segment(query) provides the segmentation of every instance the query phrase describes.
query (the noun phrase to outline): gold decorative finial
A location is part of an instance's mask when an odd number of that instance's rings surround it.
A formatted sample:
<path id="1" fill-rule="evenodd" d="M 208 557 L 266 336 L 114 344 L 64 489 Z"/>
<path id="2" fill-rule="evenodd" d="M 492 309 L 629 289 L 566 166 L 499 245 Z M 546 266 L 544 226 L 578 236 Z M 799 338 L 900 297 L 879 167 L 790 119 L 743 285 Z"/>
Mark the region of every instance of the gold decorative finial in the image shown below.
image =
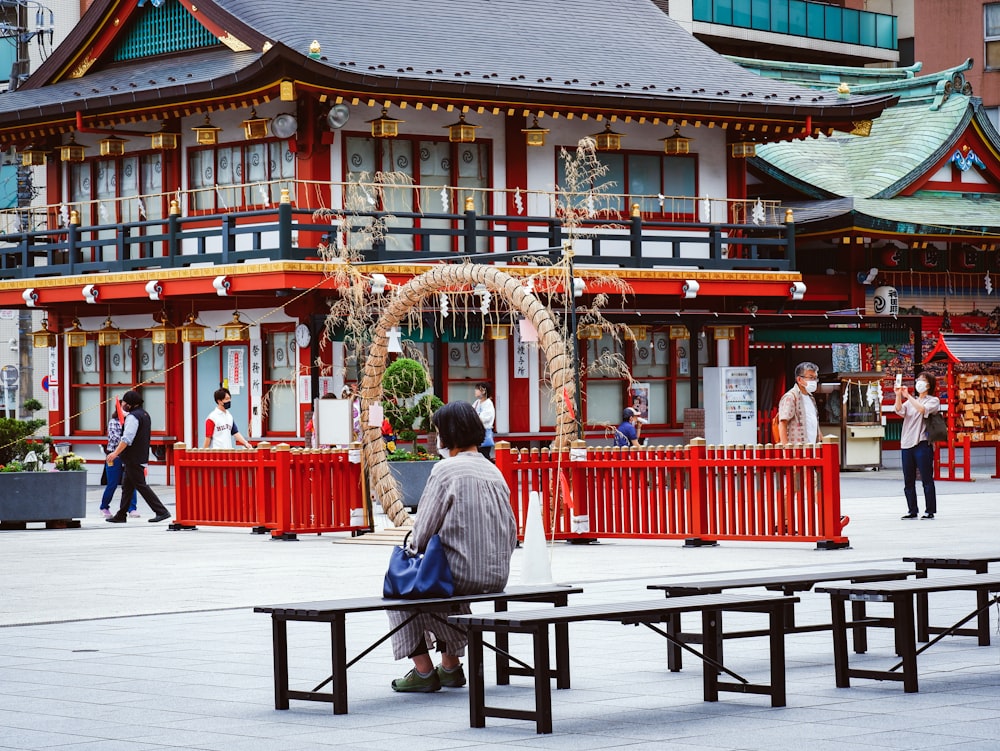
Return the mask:
<path id="1" fill-rule="evenodd" d="M 79 212 L 75 209 L 70 212 L 70 221 L 69 219 L 71 225 L 80 225 L 80 219 Z"/>
<path id="2" fill-rule="evenodd" d="M 787 208 L 785 214 L 785 223 L 793 223 L 794 219 L 793 211 L 791 208 Z"/>
<path id="3" fill-rule="evenodd" d="M 289 188 L 282 188 L 280 192 L 280 204 L 287 204 L 291 203 Z"/>
<path id="4" fill-rule="evenodd" d="M 178 201 L 176 199 L 172 199 L 170 203 L 169 211 L 170 215 L 175 216 L 181 214 L 180 209 Z"/>
<path id="5" fill-rule="evenodd" d="M 631 217 L 640 217 L 640 203 L 631 203 Z"/>
<path id="6" fill-rule="evenodd" d="M 309 56 L 314 59 L 318 59 L 321 53 L 321 46 L 318 40 L 314 40 L 310 45 L 309 50 Z"/>
<path id="7" fill-rule="evenodd" d="M 837 91 L 840 96 L 847 96 L 851 94 L 850 86 L 845 82 L 841 82 L 838 87 Z"/>
<path id="8" fill-rule="evenodd" d="M 475 207 L 474 199 L 472 196 L 468 196 L 465 198 L 464 205 L 465 211 L 474 211 Z"/>

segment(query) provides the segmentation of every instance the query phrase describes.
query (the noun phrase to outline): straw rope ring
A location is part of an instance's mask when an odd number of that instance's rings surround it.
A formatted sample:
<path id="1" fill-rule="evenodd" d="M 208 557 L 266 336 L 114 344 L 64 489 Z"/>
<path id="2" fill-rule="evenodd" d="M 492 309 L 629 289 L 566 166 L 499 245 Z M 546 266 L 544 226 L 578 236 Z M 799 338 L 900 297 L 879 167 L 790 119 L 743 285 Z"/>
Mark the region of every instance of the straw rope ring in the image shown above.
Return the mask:
<path id="1" fill-rule="evenodd" d="M 459 284 L 484 284 L 492 293 L 501 295 L 505 301 L 529 320 L 538 333 L 540 346 L 547 360 L 553 392 L 558 396 L 555 403 L 556 415 L 555 435 L 552 448 L 558 450 L 568 447 L 575 436 L 575 423 L 565 404 L 575 396 L 572 362 L 551 311 L 515 277 L 493 266 L 474 264 L 440 266 L 412 279 L 403 286 L 377 321 L 365 366 L 360 390 L 363 433 L 363 449 L 372 495 L 378 499 L 385 513 L 397 528 L 411 520 L 404 506 L 398 485 L 390 470 L 380 426 L 368 424 L 369 406 L 382 401 L 382 379 L 387 362 L 389 330 L 403 321 L 411 309 L 419 305 L 424 298 Z M 561 398 L 564 392 L 570 399 Z"/>

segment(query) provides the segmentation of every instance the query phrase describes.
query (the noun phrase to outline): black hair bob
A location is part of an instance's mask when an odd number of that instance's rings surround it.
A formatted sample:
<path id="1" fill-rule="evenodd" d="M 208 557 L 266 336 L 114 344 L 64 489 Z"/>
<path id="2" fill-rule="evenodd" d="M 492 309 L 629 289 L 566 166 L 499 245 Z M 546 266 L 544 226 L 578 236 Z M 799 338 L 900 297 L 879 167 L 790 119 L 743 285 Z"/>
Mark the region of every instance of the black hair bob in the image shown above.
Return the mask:
<path id="1" fill-rule="evenodd" d="M 137 391 L 133 390 L 130 390 L 125 392 L 121 400 L 123 402 L 131 407 L 137 407 L 143 405 L 143 399 Z"/>
<path id="2" fill-rule="evenodd" d="M 485 429 L 478 415 L 470 403 L 462 401 L 455 401 L 440 408 L 432 415 L 432 422 L 438 433 L 441 446 L 448 449 L 463 449 L 472 446 L 479 447 L 485 439 Z"/>

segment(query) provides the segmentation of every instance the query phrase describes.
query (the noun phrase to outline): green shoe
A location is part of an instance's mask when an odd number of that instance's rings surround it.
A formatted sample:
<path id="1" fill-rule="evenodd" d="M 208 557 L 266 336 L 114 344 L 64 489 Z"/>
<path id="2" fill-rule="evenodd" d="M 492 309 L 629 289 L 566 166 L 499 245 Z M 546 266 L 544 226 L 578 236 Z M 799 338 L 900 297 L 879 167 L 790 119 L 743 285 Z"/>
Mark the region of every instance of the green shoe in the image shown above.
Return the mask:
<path id="1" fill-rule="evenodd" d="M 415 669 L 411 669 L 403 678 L 393 680 L 391 684 L 392 689 L 397 692 L 414 692 L 427 693 L 439 691 L 441 688 L 441 683 L 436 670 L 425 678 L 419 675 Z"/>
<path id="2" fill-rule="evenodd" d="M 459 688 L 466 685 L 466 678 L 463 667 L 461 663 L 455 670 L 451 671 L 446 670 L 442 665 L 438 665 L 435 670 L 441 686 L 451 688 Z"/>

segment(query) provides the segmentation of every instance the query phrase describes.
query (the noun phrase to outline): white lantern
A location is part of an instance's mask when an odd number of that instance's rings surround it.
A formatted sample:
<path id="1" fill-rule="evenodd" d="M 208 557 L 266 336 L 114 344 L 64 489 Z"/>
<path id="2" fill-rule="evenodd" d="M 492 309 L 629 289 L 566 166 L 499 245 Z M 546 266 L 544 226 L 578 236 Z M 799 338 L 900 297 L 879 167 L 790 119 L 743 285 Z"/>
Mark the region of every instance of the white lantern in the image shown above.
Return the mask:
<path id="1" fill-rule="evenodd" d="M 880 286 L 874 290 L 873 307 L 875 315 L 880 316 L 893 316 L 898 315 L 899 309 L 899 305 L 898 294 L 896 288 L 891 286 Z"/>

